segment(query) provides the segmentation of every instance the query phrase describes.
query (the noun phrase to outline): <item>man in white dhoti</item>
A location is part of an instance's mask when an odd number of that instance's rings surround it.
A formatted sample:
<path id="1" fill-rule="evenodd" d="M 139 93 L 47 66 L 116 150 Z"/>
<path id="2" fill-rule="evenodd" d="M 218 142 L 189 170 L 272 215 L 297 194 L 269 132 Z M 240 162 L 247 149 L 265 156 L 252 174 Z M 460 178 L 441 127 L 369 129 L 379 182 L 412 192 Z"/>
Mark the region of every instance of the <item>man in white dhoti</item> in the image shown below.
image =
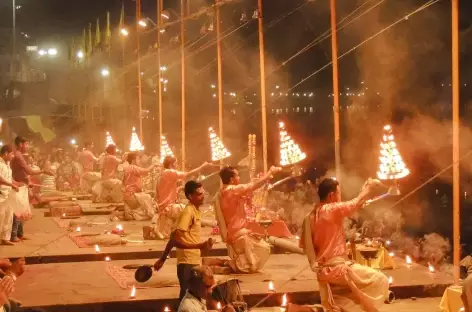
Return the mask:
<path id="1" fill-rule="evenodd" d="M 12 227 L 13 222 L 14 208 L 9 200 L 11 190 L 18 191 L 20 184 L 12 179 L 12 171 L 10 167 L 10 161 L 13 159 L 14 155 L 12 147 L 8 145 L 3 145 L 0 150 L 0 225 L 1 245 L 15 245 L 10 241 L 11 237 Z"/>
<path id="2" fill-rule="evenodd" d="M 389 286 L 387 277 L 382 273 L 369 267 L 350 262 L 347 256 L 346 239 L 343 228 L 343 221 L 362 207 L 367 200 L 373 197 L 372 189 L 381 183 L 377 180 L 369 179 L 358 196 L 352 200 L 345 202 L 340 201 L 339 183 L 333 178 L 323 179 L 318 188 L 318 194 L 321 202 L 317 204 L 314 209 L 304 220 L 302 238 L 299 246 L 305 250 L 312 270 L 317 273 L 322 304 L 327 312 L 355 312 L 360 311 L 377 312 L 387 297 Z"/>
<path id="3" fill-rule="evenodd" d="M 91 192 L 92 188 L 96 182 L 100 179 L 100 173 L 94 171 L 94 166 L 98 159 L 92 152 L 93 146 L 94 146 L 92 142 L 86 142 L 83 150 L 78 156 L 78 162 L 82 167 L 83 171 L 81 176 L 80 183 L 81 191 L 87 194 Z"/>
<path id="4" fill-rule="evenodd" d="M 185 205 L 178 200 L 178 182 L 183 180 L 187 177 L 192 176 L 211 164 L 205 163 L 189 172 L 177 171 L 177 159 L 172 156 L 166 156 L 163 162 L 163 168 L 156 191 L 156 196 L 158 204 L 158 209 L 159 215 L 152 233 L 150 233 L 148 227 L 143 228 L 143 234 L 145 239 L 151 239 L 151 237 L 156 237 L 160 239 L 168 238 L 173 230 L 175 230 L 175 225 Z"/>
<path id="5" fill-rule="evenodd" d="M 270 254 L 270 245 L 266 242 L 258 235 L 252 232 L 247 229 L 247 222 L 246 213 L 244 205 L 244 196 L 253 191 L 263 186 L 271 177 L 275 173 L 279 172 L 282 168 L 272 167 L 262 178 L 247 184 L 240 184 L 240 179 L 238 171 L 234 168 L 230 167 L 225 167 L 220 172 L 220 177 L 223 185 L 215 199 L 215 211 L 223 241 L 227 242 L 228 248 L 228 253 L 231 259 L 229 263 L 233 271 L 243 273 L 254 273 L 260 270 L 267 261 Z"/>
<path id="6" fill-rule="evenodd" d="M 136 165 L 136 161 L 137 157 L 136 153 L 129 153 L 127 157 L 127 161 L 129 165 L 125 167 L 123 184 L 125 189 L 124 194 L 124 201 L 125 207 L 124 220 L 136 220 L 138 221 L 151 220 L 156 212 L 156 208 L 155 203 L 151 196 L 143 191 L 142 186 L 142 177 L 148 174 L 155 166 L 154 164 L 147 168 L 142 168 Z"/>
<path id="7" fill-rule="evenodd" d="M 92 189 L 92 201 L 98 203 L 119 203 L 123 201 L 123 186 L 122 182 L 118 177 L 118 167 L 123 161 L 115 155 L 116 153 L 116 146 L 112 144 L 106 147 L 106 154 L 101 157 L 101 179 L 96 183 Z"/>

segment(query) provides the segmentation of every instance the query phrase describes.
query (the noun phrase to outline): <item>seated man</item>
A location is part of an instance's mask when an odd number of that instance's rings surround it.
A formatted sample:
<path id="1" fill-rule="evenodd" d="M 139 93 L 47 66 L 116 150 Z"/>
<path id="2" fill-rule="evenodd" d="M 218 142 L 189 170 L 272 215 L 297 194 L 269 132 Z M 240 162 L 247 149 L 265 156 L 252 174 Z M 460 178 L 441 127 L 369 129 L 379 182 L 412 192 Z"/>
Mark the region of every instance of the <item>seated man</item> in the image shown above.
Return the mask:
<path id="1" fill-rule="evenodd" d="M 101 180 L 95 183 L 94 187 L 92 189 L 92 201 L 98 203 L 119 203 L 123 201 L 123 186 L 122 181 L 118 179 L 117 172 L 118 167 L 123 161 L 116 156 L 116 145 L 109 145 L 106 149 L 106 154 L 102 157 L 101 162 Z"/>
<path id="2" fill-rule="evenodd" d="M 366 266 L 353 263 L 348 259 L 346 247 L 346 239 L 343 227 L 344 219 L 351 216 L 362 207 L 367 200 L 373 197 L 373 189 L 381 182 L 369 179 L 358 196 L 352 200 L 345 202 L 340 201 L 339 183 L 333 178 L 323 179 L 318 188 L 320 203 L 316 204 L 314 210 L 304 219 L 302 239 L 300 241 L 300 247 L 305 250 L 312 270 L 317 273 L 317 277 L 320 287 L 321 302 L 326 311 L 360 311 L 377 312 L 388 296 L 389 285 L 387 277 L 383 273 Z"/>
<path id="3" fill-rule="evenodd" d="M 124 172 L 124 178 L 123 182 L 125 190 L 124 193 L 124 202 L 125 210 L 124 215 L 118 211 L 111 216 L 112 220 L 120 217 L 119 213 L 124 220 L 134 220 L 138 221 L 151 220 L 156 212 L 155 204 L 151 196 L 143 191 L 142 186 L 142 177 L 148 174 L 155 166 L 154 164 L 147 168 L 142 168 L 136 165 L 136 161 L 137 157 L 136 153 L 129 153 L 127 156 L 127 165 Z"/>
<path id="4" fill-rule="evenodd" d="M 170 234 L 175 228 L 174 226 L 180 214 L 184 207 L 184 205 L 178 202 L 178 182 L 200 171 L 209 165 L 208 163 L 204 163 L 199 167 L 188 172 L 178 171 L 177 169 L 177 158 L 170 156 L 166 156 L 163 162 L 164 169 L 160 177 L 156 192 L 156 198 L 158 198 L 158 205 L 159 215 L 154 232 L 155 236 L 161 239 L 168 238 Z"/>
<path id="5" fill-rule="evenodd" d="M 66 153 L 63 163 L 58 166 L 57 171 L 56 186 L 59 191 L 73 191 L 79 189 L 80 179 L 79 173 L 70 156 Z"/>
<path id="6" fill-rule="evenodd" d="M 273 167 L 262 178 L 247 184 L 240 184 L 240 179 L 238 171 L 234 168 L 230 167 L 225 167 L 220 172 L 220 177 L 223 184 L 222 188 L 216 196 L 215 205 L 215 213 L 219 225 L 222 238 L 228 245 L 228 253 L 231 259 L 229 263 L 234 272 L 243 273 L 254 273 L 260 270 L 266 262 L 270 254 L 270 245 L 262 240 L 260 236 L 247 230 L 247 222 L 246 213 L 243 201 L 245 196 L 249 193 L 263 186 L 271 177 L 275 173 L 280 171 L 280 168 Z"/>
<path id="7" fill-rule="evenodd" d="M 188 285 L 188 289 L 182 299 L 177 312 L 207 312 L 206 304 L 206 300 L 211 298 L 213 288 L 215 284 L 215 279 L 213 273 L 209 267 L 205 266 L 196 266 L 190 270 Z"/>

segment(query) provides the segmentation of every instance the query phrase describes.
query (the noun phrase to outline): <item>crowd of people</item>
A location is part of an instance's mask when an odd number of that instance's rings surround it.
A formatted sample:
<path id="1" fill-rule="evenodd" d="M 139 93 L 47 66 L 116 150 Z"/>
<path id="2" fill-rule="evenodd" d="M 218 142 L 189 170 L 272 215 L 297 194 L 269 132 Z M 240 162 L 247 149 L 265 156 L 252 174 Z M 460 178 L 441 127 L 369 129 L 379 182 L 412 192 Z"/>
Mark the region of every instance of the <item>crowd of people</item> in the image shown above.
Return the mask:
<path id="1" fill-rule="evenodd" d="M 143 227 L 143 238 L 148 239 L 169 239 L 166 248 L 161 258 L 154 265 L 155 271 L 162 268 L 171 250 L 177 248 L 177 275 L 180 285 L 181 311 L 206 311 L 204 298 L 214 285 L 213 272 L 254 274 L 261 270 L 270 256 L 271 248 L 262 236 L 248 229 L 246 203 L 253 192 L 265 185 L 281 168 L 273 167 L 265 174 L 245 184 L 241 182 L 238 170 L 232 167 L 223 167 L 220 171 L 221 188 L 213 199 L 214 210 L 223 242 L 227 245 L 229 259 L 202 258 L 202 252 L 211 249 L 214 243 L 212 239 L 203 240 L 201 211 L 206 193 L 201 183 L 188 178 L 213 165 L 205 163 L 190 171 L 178 171 L 176 157 L 167 156 L 161 165 L 158 155 L 146 159 L 142 154 L 131 152 L 118 156 L 116 146 L 110 144 L 104 152 L 96 156 L 93 151 L 93 144 L 86 143 L 83 150 L 66 153 L 59 149 L 52 157 L 35 155 L 29 152 L 28 141 L 18 136 L 15 141 L 15 148 L 5 144 L 0 150 L 0 224 L 2 244 L 11 245 L 25 240 L 23 221 L 7 203 L 9 197 L 23 187 L 28 187 L 31 201 L 41 201 L 47 192 L 70 191 L 91 195 L 93 201 L 99 203 L 124 203 L 124 209 L 118 209 L 110 215 L 113 220 L 129 220 L 150 221 L 149 225 Z M 354 305 L 365 311 L 376 311 L 388 294 L 388 280 L 383 274 L 368 267 L 355 264 L 348 259 L 342 222 L 362 207 L 366 201 L 374 196 L 373 190 L 380 182 L 370 179 L 356 198 L 342 203 L 339 197 L 339 183 L 333 179 L 325 179 L 318 186 L 319 202 L 305 220 L 300 245 L 305 251 L 313 270 L 317 273 L 322 293 L 322 302 L 324 306 L 335 311 Z M 3 279 L 0 283 L 0 293 L 8 293 L 12 283 Z M 290 306 L 291 311 L 308 311 L 309 307 Z M 185 202 L 178 196 L 182 189 L 185 196 Z M 225 310 L 233 311 L 229 305 Z"/>

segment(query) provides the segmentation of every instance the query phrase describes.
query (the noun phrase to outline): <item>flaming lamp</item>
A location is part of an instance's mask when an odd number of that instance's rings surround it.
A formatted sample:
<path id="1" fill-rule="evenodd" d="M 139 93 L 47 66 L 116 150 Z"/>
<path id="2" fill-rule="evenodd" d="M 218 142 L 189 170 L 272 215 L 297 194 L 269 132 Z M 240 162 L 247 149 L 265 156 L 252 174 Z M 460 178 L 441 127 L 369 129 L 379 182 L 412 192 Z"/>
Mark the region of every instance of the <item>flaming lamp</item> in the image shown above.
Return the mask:
<path id="1" fill-rule="evenodd" d="M 135 127 L 133 127 L 132 132 L 130 146 L 130 150 L 131 152 L 142 151 L 144 150 L 144 147 L 139 139 L 139 137 L 137 136 Z"/>
<path id="2" fill-rule="evenodd" d="M 279 122 L 280 142 L 280 165 L 285 166 L 292 165 L 301 161 L 306 158 L 306 154 L 301 151 L 299 145 L 295 143 L 286 130 L 283 122 Z"/>
<path id="3" fill-rule="evenodd" d="M 110 133 L 110 132 L 107 131 L 106 134 L 106 146 L 104 147 L 108 147 L 110 145 L 116 145 Z"/>
<path id="4" fill-rule="evenodd" d="M 212 157 L 212 161 L 219 161 L 227 158 L 231 156 L 231 154 L 226 148 L 223 144 L 220 139 L 215 132 L 213 128 L 209 127 L 209 134 L 211 146 Z"/>
<path id="5" fill-rule="evenodd" d="M 174 157 L 174 155 L 172 151 L 169 146 L 165 136 L 162 136 L 161 138 L 162 144 L 160 150 L 160 161 L 162 164 L 165 158 L 165 157 L 169 156 Z"/>
<path id="6" fill-rule="evenodd" d="M 410 172 L 407 168 L 397 148 L 391 126 L 387 124 L 384 128 L 384 133 L 381 144 L 380 159 L 380 163 L 379 170 L 377 173 L 377 177 L 381 180 L 395 180 L 403 178 L 407 176 Z"/>

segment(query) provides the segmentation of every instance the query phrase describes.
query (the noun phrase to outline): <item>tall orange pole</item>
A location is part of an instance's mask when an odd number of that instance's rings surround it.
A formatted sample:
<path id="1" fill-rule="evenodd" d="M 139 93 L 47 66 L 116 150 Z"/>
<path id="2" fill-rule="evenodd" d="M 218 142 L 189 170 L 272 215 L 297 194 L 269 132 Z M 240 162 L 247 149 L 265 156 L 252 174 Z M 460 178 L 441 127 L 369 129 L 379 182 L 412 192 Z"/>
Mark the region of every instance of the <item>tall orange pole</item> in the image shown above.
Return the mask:
<path id="1" fill-rule="evenodd" d="M 185 18 L 185 0 L 181 0 L 181 36 L 180 40 L 181 42 L 181 123 L 182 121 L 181 128 L 182 133 L 181 152 L 181 158 L 182 166 L 181 170 L 185 170 L 186 156 L 186 100 L 185 79 L 186 75 L 185 64 Z"/>
<path id="2" fill-rule="evenodd" d="M 263 153 L 263 158 L 264 172 L 268 172 L 268 154 L 267 131 L 267 118 L 266 95 L 266 87 L 265 64 L 264 46 L 263 23 L 263 0 L 258 0 L 258 21 L 259 43 L 260 67 L 261 93 L 261 102 L 262 124 Z"/>
<path id="3" fill-rule="evenodd" d="M 452 83 L 453 133 L 453 253 L 454 275 L 454 283 L 459 286 L 460 280 L 460 251 L 461 247 L 460 242 L 460 165 L 460 146 L 459 142 L 460 138 L 460 124 L 459 91 L 460 87 L 459 82 L 459 7 L 458 0 L 452 0 Z"/>
<path id="4" fill-rule="evenodd" d="M 137 33 L 136 31 L 137 43 L 137 63 L 138 85 L 138 102 L 139 108 L 138 112 L 139 122 L 139 136 L 141 141 L 144 145 L 143 130 L 142 105 L 142 80 L 141 71 L 140 48 L 140 31 L 138 21 L 142 20 L 141 19 L 141 0 L 136 0 L 136 27 Z"/>
<path id="5" fill-rule="evenodd" d="M 336 0 L 330 0 L 331 29 L 332 58 L 333 84 L 333 106 L 334 126 L 335 160 L 336 177 L 340 182 L 341 178 L 341 168 L 340 145 L 340 124 L 339 117 L 340 113 L 339 104 L 339 89 L 338 66 L 338 51 L 337 42 L 336 19 Z"/>
<path id="6" fill-rule="evenodd" d="M 159 121 L 159 149 L 162 145 L 163 127 L 163 102 L 162 85 L 161 54 L 161 36 L 162 18 L 163 4 L 163 0 L 157 0 L 157 46 L 158 49 L 157 54 L 158 79 L 157 83 L 158 87 L 158 107 L 159 117 L 158 115 Z"/>
<path id="7" fill-rule="evenodd" d="M 224 131 L 223 130 L 223 94 L 222 71 L 222 55 L 221 44 L 220 9 L 219 0 L 218 0 L 216 8 L 216 22 L 217 44 L 217 60 L 218 82 L 218 105 L 219 127 L 219 136 L 221 141 L 224 142 L 223 135 Z M 221 165 L 223 165 L 223 161 L 221 161 Z"/>

